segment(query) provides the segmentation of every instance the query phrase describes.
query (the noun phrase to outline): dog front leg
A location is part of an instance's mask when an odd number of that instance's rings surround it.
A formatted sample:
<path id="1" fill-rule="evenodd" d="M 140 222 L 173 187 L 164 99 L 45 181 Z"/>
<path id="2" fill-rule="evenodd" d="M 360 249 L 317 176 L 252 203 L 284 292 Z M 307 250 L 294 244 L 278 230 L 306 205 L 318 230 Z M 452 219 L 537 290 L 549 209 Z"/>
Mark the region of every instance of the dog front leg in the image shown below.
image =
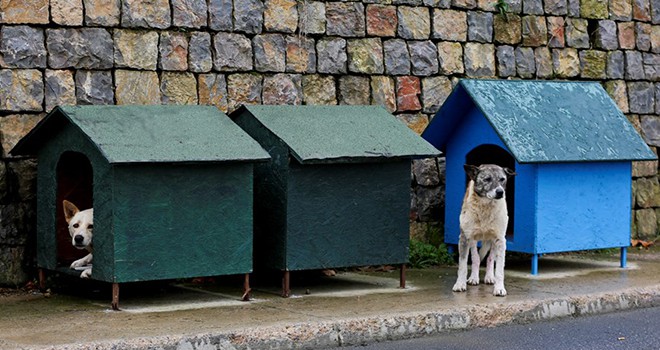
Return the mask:
<path id="1" fill-rule="evenodd" d="M 92 273 L 92 268 L 88 268 L 84 270 L 83 271 L 80 276 L 80 278 L 90 278 Z"/>
<path id="2" fill-rule="evenodd" d="M 92 262 L 93 255 L 90 252 L 89 254 L 82 258 L 74 261 L 70 266 L 71 269 L 88 265 Z"/>
<path id="3" fill-rule="evenodd" d="M 494 270 L 495 257 L 495 252 L 491 250 L 489 254 L 488 254 L 486 266 L 486 274 L 484 279 L 484 283 L 489 285 L 493 285 L 495 283 Z M 493 243 L 489 241 L 488 243 L 481 243 L 490 245 Z"/>
<path id="4" fill-rule="evenodd" d="M 471 240 L 470 244 L 471 268 L 470 278 L 467 280 L 467 284 L 475 286 L 479 284 L 479 277 L 480 257 L 477 246 L 477 240 Z"/>
<path id="5" fill-rule="evenodd" d="M 470 248 L 468 241 L 462 233 L 459 239 L 459 247 L 458 276 L 455 284 L 452 290 L 455 292 L 461 292 L 466 291 L 467 287 L 466 285 L 467 273 L 467 261 Z"/>
<path id="6" fill-rule="evenodd" d="M 495 283 L 493 293 L 493 295 L 498 296 L 506 296 L 507 292 L 504 286 L 504 267 L 505 261 L 506 241 L 503 237 L 499 239 L 495 240 L 494 244 L 495 258 Z"/>

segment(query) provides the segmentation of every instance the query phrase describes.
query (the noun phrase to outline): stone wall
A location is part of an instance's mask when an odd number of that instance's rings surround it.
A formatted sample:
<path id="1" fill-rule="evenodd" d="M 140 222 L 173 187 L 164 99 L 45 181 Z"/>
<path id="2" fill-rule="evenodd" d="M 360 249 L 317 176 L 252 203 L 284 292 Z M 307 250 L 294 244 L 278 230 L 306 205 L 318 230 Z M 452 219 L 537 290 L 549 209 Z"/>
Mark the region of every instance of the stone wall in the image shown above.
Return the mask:
<path id="1" fill-rule="evenodd" d="M 539 79 L 599 80 L 654 149 L 660 142 L 660 0 L 504 0 L 497 3 L 492 0 L 374 0 L 352 1 L 258 0 L 25 0 L 21 1 L 0 1 L 0 139 L 2 146 L 0 165 L 0 284 L 19 284 L 32 274 L 35 221 L 35 160 L 9 157 L 8 150 L 50 109 L 59 104 L 211 104 L 226 112 L 242 104 L 381 104 L 419 133 L 460 78 L 471 77 Z M 429 226 L 442 220 L 444 160 L 438 159 L 414 161 L 411 216 L 414 232 L 428 232 Z M 660 188 L 657 175 L 657 161 L 634 164 L 634 238 L 656 239 L 660 217 Z"/>

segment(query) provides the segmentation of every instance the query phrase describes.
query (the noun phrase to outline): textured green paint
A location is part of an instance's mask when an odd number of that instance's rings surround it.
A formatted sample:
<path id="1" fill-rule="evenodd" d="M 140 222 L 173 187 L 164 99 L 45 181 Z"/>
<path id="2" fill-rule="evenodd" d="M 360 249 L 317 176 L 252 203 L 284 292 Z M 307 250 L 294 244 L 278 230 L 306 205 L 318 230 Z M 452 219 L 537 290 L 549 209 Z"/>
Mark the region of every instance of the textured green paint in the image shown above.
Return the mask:
<path id="1" fill-rule="evenodd" d="M 358 162 L 419 157 L 438 156 L 439 152 L 380 106 L 287 106 L 283 105 L 273 106 L 245 106 L 235 114 L 240 114 L 247 110 L 264 126 L 284 142 L 290 149 L 293 156 L 302 164 L 337 162 Z"/>
<path id="2" fill-rule="evenodd" d="M 491 124 L 519 163 L 633 160 L 649 160 L 657 159 L 599 83 L 578 82 L 523 81 L 503 80 L 462 80 L 459 87 L 464 89 Z"/>

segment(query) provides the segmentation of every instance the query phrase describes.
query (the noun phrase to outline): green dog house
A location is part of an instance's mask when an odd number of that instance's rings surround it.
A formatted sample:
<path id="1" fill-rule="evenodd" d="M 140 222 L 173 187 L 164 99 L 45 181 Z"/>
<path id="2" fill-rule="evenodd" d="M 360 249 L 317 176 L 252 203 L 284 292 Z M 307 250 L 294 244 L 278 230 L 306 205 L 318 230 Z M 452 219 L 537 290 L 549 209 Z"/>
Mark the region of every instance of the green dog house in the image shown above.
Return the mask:
<path id="1" fill-rule="evenodd" d="M 62 200 L 69 200 L 82 209 L 94 207 L 94 251 L 92 279 L 113 283 L 113 308 L 118 308 L 119 283 L 207 276 L 245 274 L 246 297 L 249 290 L 248 275 L 252 270 L 253 222 L 253 164 L 269 159 L 268 153 L 220 111 L 211 106 L 74 106 L 55 108 L 13 148 L 12 155 L 36 155 L 38 159 L 38 189 L 37 260 L 39 268 L 71 274 L 81 274 L 68 268 L 71 262 L 87 253 L 72 247 L 62 209 Z"/>
<path id="2" fill-rule="evenodd" d="M 270 153 L 271 161 L 255 165 L 255 269 L 274 269 L 283 271 L 283 296 L 289 296 L 289 271 L 386 264 L 404 264 L 408 261 L 411 167 L 411 158 L 437 156 L 439 152 L 380 106 L 243 106 L 229 116 Z M 406 285 L 403 267 L 401 273 L 401 285 Z"/>

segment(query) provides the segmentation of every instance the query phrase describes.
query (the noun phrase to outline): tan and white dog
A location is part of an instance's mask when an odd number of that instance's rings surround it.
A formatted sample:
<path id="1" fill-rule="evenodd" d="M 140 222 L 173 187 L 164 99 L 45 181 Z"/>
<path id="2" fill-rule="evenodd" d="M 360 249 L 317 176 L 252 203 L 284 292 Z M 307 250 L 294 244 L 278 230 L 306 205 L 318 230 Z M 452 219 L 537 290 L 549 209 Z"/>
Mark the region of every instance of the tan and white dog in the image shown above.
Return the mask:
<path id="1" fill-rule="evenodd" d="M 485 284 L 494 284 L 493 296 L 503 296 L 507 294 L 504 284 L 504 267 L 506 247 L 506 230 L 508 222 L 508 217 L 505 193 L 508 177 L 516 175 L 512 170 L 495 165 L 487 164 L 476 166 L 465 164 L 464 168 L 470 180 L 466 190 L 459 219 L 460 225 L 458 278 L 453 288 L 454 293 L 466 291 L 468 285 L 479 285 L 479 268 L 481 260 L 490 251 L 487 261 L 486 274 L 484 280 Z M 467 263 L 469 254 L 472 254 L 471 273 L 468 280 L 467 276 Z M 482 249 L 478 252 L 477 245 L 478 241 L 482 241 Z"/>
<path id="2" fill-rule="evenodd" d="M 73 262 L 70 266 L 71 269 L 87 267 L 83 270 L 80 276 L 82 278 L 87 278 L 91 277 L 92 269 L 91 265 L 93 256 L 93 247 L 92 243 L 93 227 L 93 209 L 88 209 L 81 211 L 71 202 L 64 200 L 63 205 L 65 219 L 68 225 L 69 233 L 72 239 L 72 245 L 78 249 L 84 249 L 89 252 L 86 256 Z"/>

